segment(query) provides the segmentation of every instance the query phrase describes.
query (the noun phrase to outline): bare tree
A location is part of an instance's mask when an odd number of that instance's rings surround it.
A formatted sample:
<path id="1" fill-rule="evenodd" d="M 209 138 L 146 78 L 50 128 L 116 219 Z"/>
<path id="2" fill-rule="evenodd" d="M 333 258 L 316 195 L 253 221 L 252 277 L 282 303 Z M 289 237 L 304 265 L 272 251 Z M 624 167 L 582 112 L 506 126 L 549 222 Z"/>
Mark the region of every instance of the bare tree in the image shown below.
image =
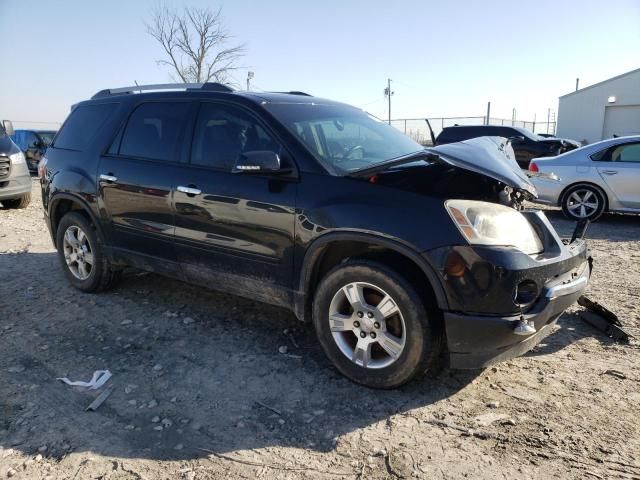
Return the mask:
<path id="1" fill-rule="evenodd" d="M 213 81 L 223 83 L 230 83 L 230 73 L 239 68 L 237 62 L 244 55 L 245 45 L 227 46 L 232 37 L 224 27 L 221 9 L 215 11 L 205 8 L 184 7 L 180 13 L 165 6 L 159 6 L 153 12 L 151 22 L 146 24 L 148 33 L 160 43 L 166 55 L 166 59 L 157 60 L 157 64 L 170 66 L 177 75 L 177 80 L 187 83 L 197 83 Z"/>

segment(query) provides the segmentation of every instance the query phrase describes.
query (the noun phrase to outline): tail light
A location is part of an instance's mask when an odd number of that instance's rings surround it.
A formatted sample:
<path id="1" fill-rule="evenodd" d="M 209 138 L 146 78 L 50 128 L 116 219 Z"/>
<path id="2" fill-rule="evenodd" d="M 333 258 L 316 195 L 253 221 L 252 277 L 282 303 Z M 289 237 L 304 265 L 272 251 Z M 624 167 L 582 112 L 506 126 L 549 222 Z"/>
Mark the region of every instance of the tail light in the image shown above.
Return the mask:
<path id="1" fill-rule="evenodd" d="M 529 171 L 534 172 L 539 172 L 539 168 L 535 162 L 531 162 L 529 166 Z"/>
<path id="2" fill-rule="evenodd" d="M 46 171 L 46 166 L 48 161 L 46 156 L 42 156 L 42 157 L 38 164 L 38 178 L 44 178 Z"/>

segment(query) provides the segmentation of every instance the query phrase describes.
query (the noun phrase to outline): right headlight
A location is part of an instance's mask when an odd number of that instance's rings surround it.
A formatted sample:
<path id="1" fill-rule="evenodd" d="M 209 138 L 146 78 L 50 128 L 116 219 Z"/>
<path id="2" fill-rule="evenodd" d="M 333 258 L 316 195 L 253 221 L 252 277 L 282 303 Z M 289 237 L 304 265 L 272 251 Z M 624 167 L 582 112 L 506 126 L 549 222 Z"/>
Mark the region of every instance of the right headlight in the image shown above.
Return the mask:
<path id="1" fill-rule="evenodd" d="M 9 155 L 10 160 L 13 165 L 24 164 L 26 163 L 24 154 L 21 151 L 16 153 Z"/>
<path id="2" fill-rule="evenodd" d="M 470 244 L 502 246 L 512 246 L 527 254 L 540 253 L 543 249 L 542 243 L 537 233 L 527 219 L 519 212 L 507 206 L 487 202 L 470 200 L 447 200 L 444 205 L 457 227 Z"/>

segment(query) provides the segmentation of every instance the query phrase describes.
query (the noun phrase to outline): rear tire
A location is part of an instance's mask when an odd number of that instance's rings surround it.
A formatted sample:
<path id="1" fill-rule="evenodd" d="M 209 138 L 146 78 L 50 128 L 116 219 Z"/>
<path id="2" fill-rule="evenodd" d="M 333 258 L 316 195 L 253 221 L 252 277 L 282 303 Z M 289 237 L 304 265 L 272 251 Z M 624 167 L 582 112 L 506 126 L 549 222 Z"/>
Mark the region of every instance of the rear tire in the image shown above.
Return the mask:
<path id="1" fill-rule="evenodd" d="M 366 260 L 352 260 L 337 266 L 322 279 L 315 293 L 313 308 L 313 322 L 320 343 L 326 355 L 341 373 L 354 382 L 373 388 L 388 389 L 402 385 L 435 366 L 442 350 L 442 335 L 436 325 L 434 312 L 429 314 L 422 298 L 412 284 L 395 271 L 384 264 Z"/>
<path id="2" fill-rule="evenodd" d="M 569 188 L 562 197 L 561 204 L 562 210 L 564 215 L 571 220 L 578 221 L 586 219 L 593 221 L 597 220 L 606 210 L 606 197 L 603 191 L 595 186 L 587 184 L 578 184 Z"/>
<path id="3" fill-rule="evenodd" d="M 97 292 L 106 290 L 113 287 L 120 278 L 120 271 L 114 270 L 105 254 L 94 226 L 82 214 L 75 212 L 69 212 L 63 216 L 57 227 L 56 240 L 59 260 L 70 283 L 76 288 L 85 292 Z"/>
<path id="4" fill-rule="evenodd" d="M 15 209 L 24 209 L 30 204 L 31 200 L 31 193 L 28 193 L 19 198 L 7 200 L 3 200 L 2 203 L 6 208 Z"/>

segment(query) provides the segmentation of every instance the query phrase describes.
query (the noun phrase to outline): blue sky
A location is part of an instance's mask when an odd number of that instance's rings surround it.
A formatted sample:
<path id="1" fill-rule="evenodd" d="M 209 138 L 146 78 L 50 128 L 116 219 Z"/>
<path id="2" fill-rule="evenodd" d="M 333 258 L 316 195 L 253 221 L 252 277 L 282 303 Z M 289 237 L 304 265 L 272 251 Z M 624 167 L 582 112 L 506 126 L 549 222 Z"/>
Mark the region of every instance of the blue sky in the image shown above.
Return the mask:
<path id="1" fill-rule="evenodd" d="M 582 87 L 640 67 L 640 0 L 486 1 L 376 0 L 266 1 L 250 0 L 220 1 L 190 0 L 168 1 L 168 5 L 222 6 L 226 26 L 247 49 L 237 80 L 244 85 L 247 70 L 255 71 L 254 86 L 264 90 L 301 90 L 359 106 L 385 119 L 387 114 L 383 91 L 388 76 L 393 79 L 392 117 L 484 115 L 488 99 L 492 101 L 492 116 L 511 117 L 512 108 L 516 108 L 518 119 L 546 118 L 547 108 L 557 108 L 557 97 L 573 90 L 578 76 Z M 87 98 L 102 88 L 169 81 L 169 71 L 154 62 L 163 55 L 157 43 L 147 34 L 144 24 L 157 0 L 119 0 L 99 1 L 77 0 L 0 0 L 0 26 L 3 42 L 0 82 L 0 118 L 62 122 L 71 104 Z"/>

